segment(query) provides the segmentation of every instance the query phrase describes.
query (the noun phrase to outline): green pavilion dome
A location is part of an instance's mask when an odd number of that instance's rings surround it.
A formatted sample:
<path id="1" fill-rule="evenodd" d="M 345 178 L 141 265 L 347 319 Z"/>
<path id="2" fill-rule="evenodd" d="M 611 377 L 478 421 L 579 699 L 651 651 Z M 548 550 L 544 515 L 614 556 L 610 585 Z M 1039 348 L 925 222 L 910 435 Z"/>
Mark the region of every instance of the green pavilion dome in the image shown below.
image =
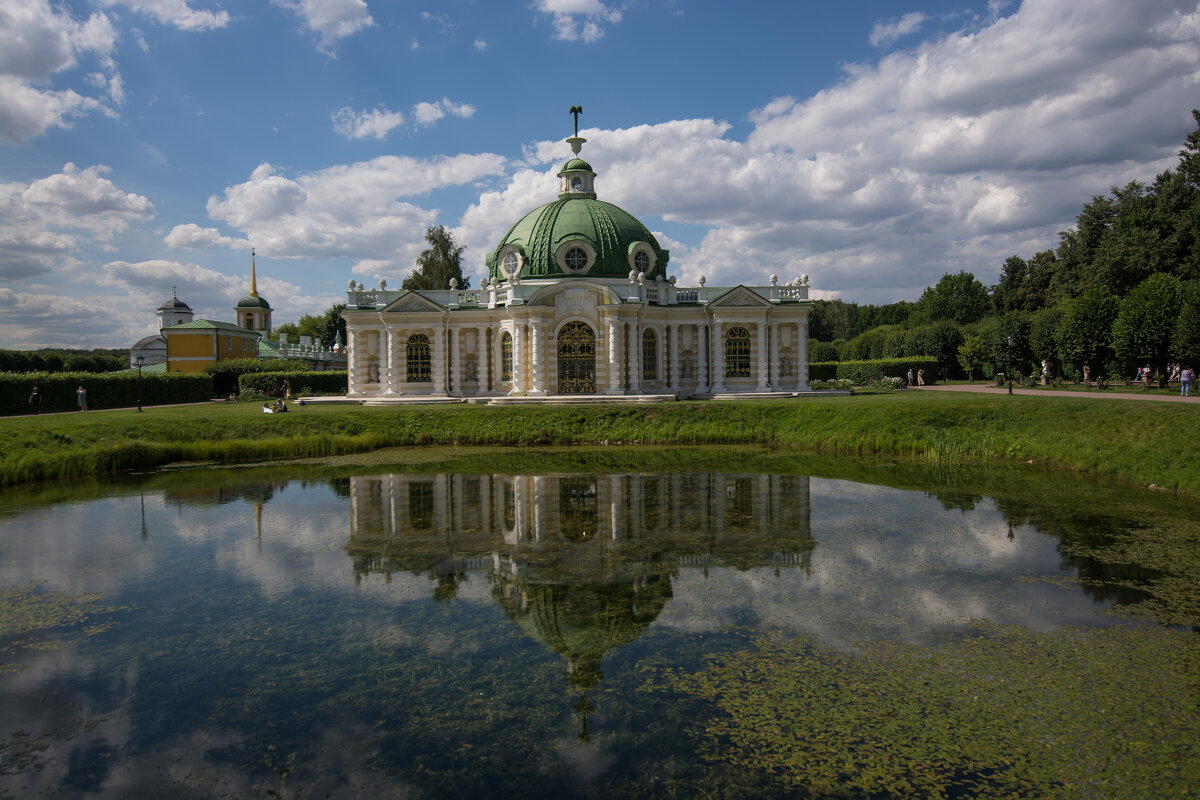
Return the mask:
<path id="1" fill-rule="evenodd" d="M 263 298 L 255 294 L 244 297 L 235 305 L 235 309 L 260 309 L 271 310 L 269 303 Z"/>
<path id="2" fill-rule="evenodd" d="M 661 248 L 653 235 L 638 219 L 616 205 L 596 199 L 594 188 L 595 171 L 583 158 L 575 157 L 567 161 L 558 175 L 560 182 L 559 199 L 535 209 L 520 219 L 487 257 L 489 281 L 576 278 L 627 278 L 631 272 L 652 280 L 660 276 L 665 278 L 669 252 Z"/>

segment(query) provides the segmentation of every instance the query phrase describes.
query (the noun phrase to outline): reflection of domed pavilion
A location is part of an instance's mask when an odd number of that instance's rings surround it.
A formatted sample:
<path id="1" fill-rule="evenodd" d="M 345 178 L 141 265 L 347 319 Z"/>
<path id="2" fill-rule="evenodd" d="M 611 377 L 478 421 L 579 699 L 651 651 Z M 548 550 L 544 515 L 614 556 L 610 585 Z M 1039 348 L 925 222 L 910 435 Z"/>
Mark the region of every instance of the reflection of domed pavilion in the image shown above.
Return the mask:
<path id="1" fill-rule="evenodd" d="M 493 583 L 493 596 L 525 634 L 566 659 L 566 678 L 582 696 L 576 706 L 586 735 L 586 715 L 593 709 L 586 695 L 602 678 L 601 663 L 606 654 L 637 639 L 673 597 L 672 580 L 683 570 L 775 568 L 809 569 L 814 542 L 809 527 L 809 478 L 796 476 L 699 473 L 664 475 L 383 475 L 350 477 L 351 535 L 347 550 L 353 559 L 356 577 L 400 571 L 428 575 L 436 580 L 434 597 L 448 600 L 462 576 L 480 572 Z"/>

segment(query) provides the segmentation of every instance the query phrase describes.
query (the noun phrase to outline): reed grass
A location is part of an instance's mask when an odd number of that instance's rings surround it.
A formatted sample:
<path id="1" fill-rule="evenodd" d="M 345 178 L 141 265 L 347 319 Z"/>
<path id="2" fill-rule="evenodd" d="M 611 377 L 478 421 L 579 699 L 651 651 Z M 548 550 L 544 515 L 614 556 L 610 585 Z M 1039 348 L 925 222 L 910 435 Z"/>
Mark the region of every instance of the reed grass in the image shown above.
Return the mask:
<path id="1" fill-rule="evenodd" d="M 1188 405 L 1064 398 L 909 392 L 829 398 L 672 403 L 648 406 L 501 406 L 455 405 L 410 407 L 314 406 L 286 415 L 263 415 L 254 403 L 222 403 L 152 408 L 141 414 L 126 410 L 0 419 L 3 453 L 0 457 L 0 486 L 145 470 L 180 462 L 233 463 L 346 455 L 389 447 L 498 445 L 511 447 L 729 444 L 762 445 L 808 452 L 898 456 L 942 464 L 985 462 L 1022 463 L 1107 476 L 1129 482 L 1200 495 L 1200 411 Z"/>

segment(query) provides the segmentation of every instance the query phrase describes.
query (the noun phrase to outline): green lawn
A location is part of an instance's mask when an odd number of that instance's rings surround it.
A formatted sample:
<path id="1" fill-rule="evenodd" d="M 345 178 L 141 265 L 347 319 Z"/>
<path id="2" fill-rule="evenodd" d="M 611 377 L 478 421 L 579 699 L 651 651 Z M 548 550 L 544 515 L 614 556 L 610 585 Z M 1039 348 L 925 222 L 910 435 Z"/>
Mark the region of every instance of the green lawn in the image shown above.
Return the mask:
<path id="1" fill-rule="evenodd" d="M 1006 461 L 1105 475 L 1129 482 L 1200 494 L 1200 414 L 1189 405 L 1128 401 L 1100 402 L 1055 396 L 1020 396 L 917 392 L 899 392 L 823 398 L 672 403 L 657 405 L 528 406 L 443 405 L 398 408 L 316 405 L 285 415 L 263 415 L 257 403 L 221 403 L 111 411 L 0 419 L 5 445 L 0 461 L 0 485 L 95 475 L 183 462 L 235 463 L 356 453 L 394 446 L 457 445 L 531 446 L 757 444 L 815 452 L 897 455 L 940 463 Z"/>

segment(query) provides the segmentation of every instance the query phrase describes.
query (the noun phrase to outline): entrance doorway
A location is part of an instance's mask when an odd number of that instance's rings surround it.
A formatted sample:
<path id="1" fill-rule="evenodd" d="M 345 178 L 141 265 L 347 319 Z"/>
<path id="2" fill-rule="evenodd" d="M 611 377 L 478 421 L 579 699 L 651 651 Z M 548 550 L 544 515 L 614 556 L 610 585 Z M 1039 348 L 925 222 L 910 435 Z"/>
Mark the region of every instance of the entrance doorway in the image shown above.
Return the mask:
<path id="1" fill-rule="evenodd" d="M 585 322 L 575 321 L 563 326 L 558 335 L 558 393 L 563 394 L 573 393 L 592 394 L 596 393 L 595 372 L 595 336 L 591 328 Z"/>

